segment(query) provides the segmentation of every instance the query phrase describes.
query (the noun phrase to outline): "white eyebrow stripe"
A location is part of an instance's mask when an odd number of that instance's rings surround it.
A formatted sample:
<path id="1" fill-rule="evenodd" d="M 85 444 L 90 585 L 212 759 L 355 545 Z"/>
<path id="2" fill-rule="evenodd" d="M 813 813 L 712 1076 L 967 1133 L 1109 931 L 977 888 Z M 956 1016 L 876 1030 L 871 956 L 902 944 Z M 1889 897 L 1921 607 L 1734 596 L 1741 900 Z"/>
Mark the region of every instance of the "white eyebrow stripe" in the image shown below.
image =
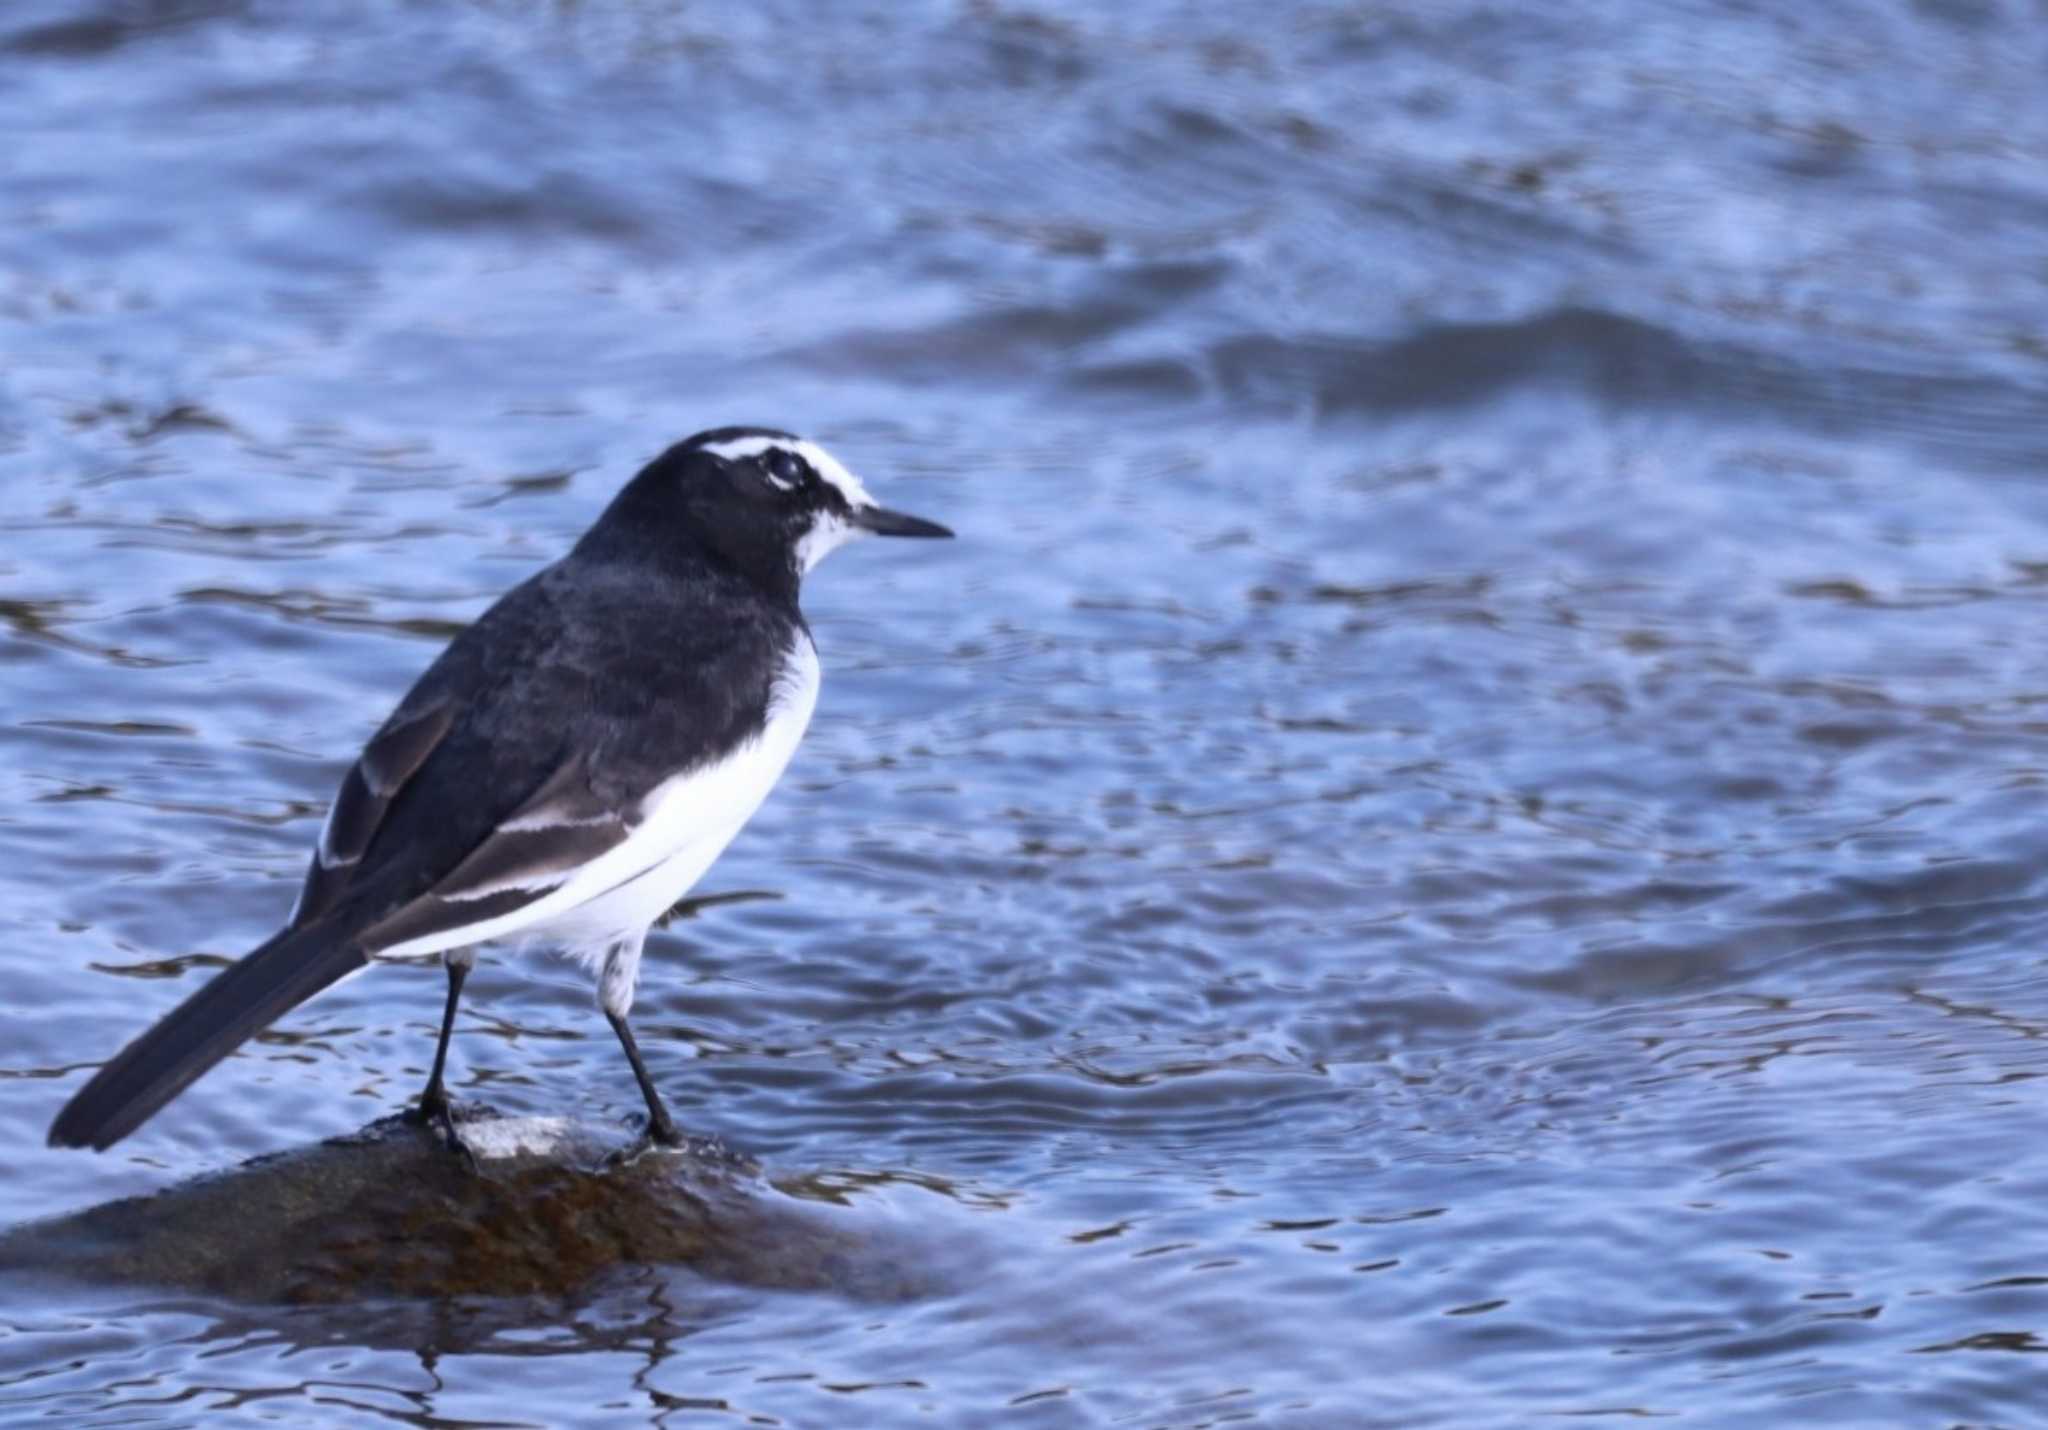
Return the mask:
<path id="1" fill-rule="evenodd" d="M 861 481 L 834 457 L 816 444 L 805 441 L 796 444 L 799 452 L 805 457 L 824 479 L 838 489 L 852 508 L 873 507 L 875 502 Z"/>
<path id="2" fill-rule="evenodd" d="M 801 449 L 802 444 L 790 439 L 756 435 L 706 445 L 701 449 L 725 460 L 743 460 L 777 448 L 796 451 Z M 792 491 L 795 485 L 769 472 L 765 472 L 767 479 L 781 491 Z"/>
<path id="3" fill-rule="evenodd" d="M 828 452 L 816 444 L 806 440 L 754 435 L 706 445 L 701 449 L 721 458 L 731 460 L 750 458 L 775 448 L 783 448 L 801 456 L 855 508 L 877 504 L 860 480 Z"/>
<path id="4" fill-rule="evenodd" d="M 722 458 L 736 460 L 754 456 L 775 447 L 795 448 L 798 444 L 791 439 L 760 435 L 753 435 L 715 443 L 707 443 L 700 449 Z"/>

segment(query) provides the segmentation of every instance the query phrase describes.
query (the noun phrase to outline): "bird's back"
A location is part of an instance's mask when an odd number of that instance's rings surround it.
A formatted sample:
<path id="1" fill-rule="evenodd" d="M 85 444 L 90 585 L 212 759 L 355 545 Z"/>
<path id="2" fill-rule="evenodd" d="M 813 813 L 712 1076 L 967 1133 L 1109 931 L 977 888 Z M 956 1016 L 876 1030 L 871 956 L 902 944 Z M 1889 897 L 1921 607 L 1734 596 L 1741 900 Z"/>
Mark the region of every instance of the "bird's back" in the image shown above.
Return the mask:
<path id="1" fill-rule="evenodd" d="M 795 652 L 809 655 L 809 636 L 794 605 L 765 601 L 717 572 L 697 567 L 665 572 L 581 563 L 572 555 L 508 592 L 450 644 L 400 703 L 391 724 L 421 711 L 450 707 L 445 734 L 392 797 L 361 857 L 324 904 L 365 925 L 417 899 L 501 827 L 573 757 L 582 759 L 595 797 L 626 809 L 676 777 L 725 759 L 757 735 Z M 308 888 L 322 873 L 317 855 Z"/>

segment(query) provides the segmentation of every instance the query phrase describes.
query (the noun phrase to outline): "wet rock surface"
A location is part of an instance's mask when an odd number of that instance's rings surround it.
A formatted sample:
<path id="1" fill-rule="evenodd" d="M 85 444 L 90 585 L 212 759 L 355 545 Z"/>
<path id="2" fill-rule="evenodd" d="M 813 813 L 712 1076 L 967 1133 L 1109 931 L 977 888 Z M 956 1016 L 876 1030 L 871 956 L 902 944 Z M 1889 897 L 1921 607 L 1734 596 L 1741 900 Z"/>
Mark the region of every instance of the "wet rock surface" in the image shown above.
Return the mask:
<path id="1" fill-rule="evenodd" d="M 440 1133 L 397 1116 L 380 1119 L 356 1134 L 265 1157 L 149 1195 L 118 1200 L 0 1236 L 0 1269 L 284 1304 L 342 1304 L 374 1298 L 570 1295 L 621 1267 L 684 1267 L 721 1283 L 891 1298 L 911 1291 L 898 1257 L 877 1255 L 857 1213 L 785 1194 L 767 1181 L 758 1163 L 712 1139 L 693 1139 L 681 1148 L 653 1148 L 604 1127 L 557 1118 L 507 1118 L 480 1107 L 459 1114 L 464 1152 L 448 1146 Z"/>

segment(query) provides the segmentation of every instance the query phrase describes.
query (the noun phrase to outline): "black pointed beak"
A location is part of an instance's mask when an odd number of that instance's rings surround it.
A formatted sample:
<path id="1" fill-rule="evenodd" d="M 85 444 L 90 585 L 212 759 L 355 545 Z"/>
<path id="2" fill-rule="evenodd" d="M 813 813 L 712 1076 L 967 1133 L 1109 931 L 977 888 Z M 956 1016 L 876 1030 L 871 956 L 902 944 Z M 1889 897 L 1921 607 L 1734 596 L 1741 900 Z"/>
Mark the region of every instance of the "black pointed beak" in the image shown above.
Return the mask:
<path id="1" fill-rule="evenodd" d="M 877 507 L 856 507 L 849 518 L 854 526 L 879 535 L 887 536 L 933 538 L 951 538 L 955 533 L 942 525 L 917 517 Z"/>

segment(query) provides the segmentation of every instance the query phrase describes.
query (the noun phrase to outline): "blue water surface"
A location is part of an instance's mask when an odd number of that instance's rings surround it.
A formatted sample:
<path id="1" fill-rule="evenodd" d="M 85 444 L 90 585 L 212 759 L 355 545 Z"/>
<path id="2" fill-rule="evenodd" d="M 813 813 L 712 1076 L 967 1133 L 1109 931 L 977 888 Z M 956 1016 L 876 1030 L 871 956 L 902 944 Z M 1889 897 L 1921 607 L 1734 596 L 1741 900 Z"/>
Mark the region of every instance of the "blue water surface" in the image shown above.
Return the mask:
<path id="1" fill-rule="evenodd" d="M 386 967 L 300 1010 L 106 1157 L 44 1150 L 48 1119 L 102 1058 L 282 919 L 339 773 L 447 635 L 571 541 L 641 460 L 702 426 L 769 422 L 822 439 L 890 503 L 952 524 L 957 543 L 860 546 L 816 573 L 805 596 L 827 673 L 818 719 L 783 785 L 700 890 L 773 896 L 711 904 L 654 941 L 636 1017 L 652 1069 L 684 1119 L 899 1231 L 943 1276 L 908 1303 L 731 1287 L 680 1269 L 634 1268 L 517 1321 L 274 1310 L 140 1288 L 0 1286 L 0 1419 L 15 1423 L 1435 1426 L 1627 1415 L 1702 1425 L 2031 1424 L 2048 1410 L 2048 995 L 2048 25 L 2020 0 L 1868 4 L 860 4 L 13 0 L 0 26 L 0 896 L 2 1221 L 49 1217 L 351 1129 L 403 1105 L 424 1078 L 442 987 L 432 968 Z M 455 1042 L 455 1091 L 514 1112 L 624 1117 L 638 1097 L 578 969 L 529 957 L 479 970 Z"/>

